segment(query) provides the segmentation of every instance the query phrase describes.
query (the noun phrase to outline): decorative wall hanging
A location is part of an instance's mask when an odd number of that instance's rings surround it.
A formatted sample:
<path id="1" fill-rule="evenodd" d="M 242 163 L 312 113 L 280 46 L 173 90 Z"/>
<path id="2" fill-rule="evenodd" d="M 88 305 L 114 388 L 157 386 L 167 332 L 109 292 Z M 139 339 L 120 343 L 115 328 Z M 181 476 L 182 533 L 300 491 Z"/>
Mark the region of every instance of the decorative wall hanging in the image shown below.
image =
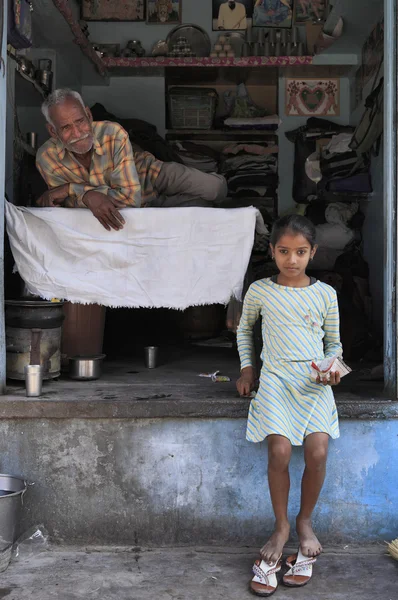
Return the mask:
<path id="1" fill-rule="evenodd" d="M 147 24 L 174 24 L 181 23 L 182 19 L 182 0 L 147 0 Z"/>
<path id="2" fill-rule="evenodd" d="M 108 0 L 82 0 L 82 19 L 89 21 L 145 21 L 145 0 L 125 0 L 122 2 L 111 2 Z"/>
<path id="3" fill-rule="evenodd" d="M 285 99 L 285 114 L 289 116 L 326 116 L 330 117 L 339 116 L 340 112 L 340 79 L 295 79 L 286 78 Z"/>
<path id="4" fill-rule="evenodd" d="M 298 24 L 310 22 L 323 22 L 326 20 L 328 4 L 328 0 L 296 0 L 295 7 L 295 23 Z"/>
<path id="5" fill-rule="evenodd" d="M 384 57 L 384 21 L 380 21 L 374 28 L 366 40 L 362 50 L 362 58 L 363 88 L 375 76 Z"/>
<path id="6" fill-rule="evenodd" d="M 212 0 L 213 30 L 245 30 L 251 27 L 252 23 L 253 5 L 253 0 Z"/>
<path id="7" fill-rule="evenodd" d="M 253 19 L 253 26 L 260 27 L 267 27 L 288 28 L 292 27 L 293 17 L 293 0 L 254 0 Z"/>

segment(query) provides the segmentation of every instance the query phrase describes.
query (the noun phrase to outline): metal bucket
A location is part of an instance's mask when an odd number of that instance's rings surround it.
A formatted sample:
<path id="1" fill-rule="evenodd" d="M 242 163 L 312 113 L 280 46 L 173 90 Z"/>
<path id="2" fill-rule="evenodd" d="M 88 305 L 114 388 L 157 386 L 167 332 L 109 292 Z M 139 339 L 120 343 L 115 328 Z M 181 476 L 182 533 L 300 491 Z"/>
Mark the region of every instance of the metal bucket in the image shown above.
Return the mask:
<path id="1" fill-rule="evenodd" d="M 11 547 L 15 540 L 15 534 L 18 522 L 20 508 L 23 496 L 27 489 L 27 485 L 24 479 L 20 477 L 12 475 L 0 474 L 0 572 L 5 570 L 8 566 L 9 561 L 11 557 Z"/>

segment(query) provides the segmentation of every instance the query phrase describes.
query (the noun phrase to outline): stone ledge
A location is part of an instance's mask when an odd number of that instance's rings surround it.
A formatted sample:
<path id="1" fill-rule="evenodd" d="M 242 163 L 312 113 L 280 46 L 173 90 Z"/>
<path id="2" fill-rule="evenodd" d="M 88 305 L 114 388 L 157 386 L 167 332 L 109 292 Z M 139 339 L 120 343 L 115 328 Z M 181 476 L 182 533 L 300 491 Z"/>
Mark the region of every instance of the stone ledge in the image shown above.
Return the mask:
<path id="1" fill-rule="evenodd" d="M 115 392 L 108 389 L 99 390 L 91 394 L 82 394 L 73 389 L 69 390 L 65 389 L 62 394 L 34 399 L 19 395 L 10 395 L 0 396 L 0 419 L 142 419 L 165 418 L 230 418 L 246 418 L 250 400 L 237 397 L 227 390 L 206 396 L 202 391 L 191 389 L 187 390 L 178 389 L 174 386 L 162 388 L 161 393 L 144 396 L 139 389 L 126 386 L 126 390 L 120 388 Z M 398 419 L 398 403 L 382 397 L 367 398 L 347 393 L 337 395 L 336 402 L 340 418 L 345 419 L 377 420 Z"/>

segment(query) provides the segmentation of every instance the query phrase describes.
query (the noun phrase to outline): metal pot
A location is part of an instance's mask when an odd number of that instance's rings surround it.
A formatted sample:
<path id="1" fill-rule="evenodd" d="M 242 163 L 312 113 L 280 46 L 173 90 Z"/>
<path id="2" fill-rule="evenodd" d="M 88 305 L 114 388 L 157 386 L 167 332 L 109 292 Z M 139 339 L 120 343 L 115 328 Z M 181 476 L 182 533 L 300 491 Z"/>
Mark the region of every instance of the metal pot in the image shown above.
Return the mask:
<path id="1" fill-rule="evenodd" d="M 102 373 L 102 362 L 105 357 L 104 353 L 99 355 L 91 356 L 77 356 L 69 359 L 69 377 L 72 379 L 86 381 L 99 379 Z"/>
<path id="2" fill-rule="evenodd" d="M 61 327 L 64 319 L 64 313 L 63 308 L 64 302 L 52 302 L 41 300 L 5 300 L 6 309 L 5 318 L 6 325 L 17 328 L 28 329 L 36 328 L 45 329 L 49 329 Z"/>

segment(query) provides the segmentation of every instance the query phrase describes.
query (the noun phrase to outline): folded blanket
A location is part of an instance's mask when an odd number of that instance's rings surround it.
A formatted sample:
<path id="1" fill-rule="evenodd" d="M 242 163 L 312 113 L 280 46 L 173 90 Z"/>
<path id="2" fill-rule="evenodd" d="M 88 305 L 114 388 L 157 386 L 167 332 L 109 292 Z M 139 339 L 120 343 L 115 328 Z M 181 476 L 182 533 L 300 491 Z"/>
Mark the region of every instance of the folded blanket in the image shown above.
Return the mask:
<path id="1" fill-rule="evenodd" d="M 258 211 L 253 207 L 237 209 L 180 208 L 126 209 L 121 211 L 126 221 L 123 230 L 107 232 L 87 209 L 46 208 L 38 209 L 18 207 L 6 202 L 7 229 L 17 269 L 31 292 L 46 299 L 57 298 L 85 304 L 93 303 L 113 307 L 160 307 L 184 309 L 190 306 L 228 302 L 231 297 L 240 298 L 244 279 L 252 248 L 257 220 L 259 233 L 267 230 Z"/>

